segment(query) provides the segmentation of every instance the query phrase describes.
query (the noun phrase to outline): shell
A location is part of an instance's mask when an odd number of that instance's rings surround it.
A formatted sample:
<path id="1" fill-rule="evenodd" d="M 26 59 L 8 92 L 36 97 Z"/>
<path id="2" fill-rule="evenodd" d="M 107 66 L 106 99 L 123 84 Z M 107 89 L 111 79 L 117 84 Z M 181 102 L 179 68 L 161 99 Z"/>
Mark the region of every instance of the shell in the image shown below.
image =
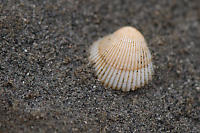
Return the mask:
<path id="1" fill-rule="evenodd" d="M 143 86 L 152 80 L 152 76 L 154 72 L 152 62 L 152 58 L 146 42 L 142 34 L 136 29 L 132 27 L 127 26 L 121 28 L 112 34 L 106 36 L 100 39 L 93 43 L 90 49 L 90 55 L 89 59 L 94 65 L 95 70 L 98 78 L 106 87 L 110 87 L 114 89 L 125 91 L 135 90 L 135 89 Z"/>

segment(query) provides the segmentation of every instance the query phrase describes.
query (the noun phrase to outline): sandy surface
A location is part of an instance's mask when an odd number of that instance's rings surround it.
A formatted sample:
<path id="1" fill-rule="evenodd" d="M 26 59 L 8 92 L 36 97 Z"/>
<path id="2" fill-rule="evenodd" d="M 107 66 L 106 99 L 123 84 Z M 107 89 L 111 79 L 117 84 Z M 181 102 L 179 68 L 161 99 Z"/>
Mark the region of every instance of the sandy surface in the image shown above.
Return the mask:
<path id="1" fill-rule="evenodd" d="M 200 132 L 200 0 L 175 0 L 171 1 L 151 0 L 70 0 L 0 0 L 0 132 L 92 132 L 191 132 L 195 133 Z M 96 78 L 94 71 L 88 61 L 88 47 L 98 38 L 113 32 L 119 28 L 126 25 L 134 26 L 144 35 L 148 43 L 149 48 L 152 53 L 155 67 L 155 75 L 153 81 L 145 87 L 133 92 L 125 93 L 118 91 L 114 91 L 108 88 L 104 88 Z"/>

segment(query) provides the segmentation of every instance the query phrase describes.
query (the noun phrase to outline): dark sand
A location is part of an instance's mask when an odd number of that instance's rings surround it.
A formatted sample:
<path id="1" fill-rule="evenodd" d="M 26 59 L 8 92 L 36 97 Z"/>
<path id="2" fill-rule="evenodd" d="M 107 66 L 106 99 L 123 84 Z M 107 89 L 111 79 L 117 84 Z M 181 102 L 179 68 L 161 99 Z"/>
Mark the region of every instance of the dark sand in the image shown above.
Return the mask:
<path id="1" fill-rule="evenodd" d="M 78 0 L 23 0 L 0 0 L 0 132 L 78 132 L 178 132 L 191 132 L 195 133 L 200 132 L 200 0 L 162 0 Z M 112 32 L 125 25 L 135 26 L 145 37 L 152 54 L 155 67 L 155 75 L 153 81 L 146 86 L 136 91 L 127 93 L 112 90 L 108 88 L 104 88 L 100 82 L 95 77 L 94 71 L 88 61 L 88 47 L 97 39 Z"/>

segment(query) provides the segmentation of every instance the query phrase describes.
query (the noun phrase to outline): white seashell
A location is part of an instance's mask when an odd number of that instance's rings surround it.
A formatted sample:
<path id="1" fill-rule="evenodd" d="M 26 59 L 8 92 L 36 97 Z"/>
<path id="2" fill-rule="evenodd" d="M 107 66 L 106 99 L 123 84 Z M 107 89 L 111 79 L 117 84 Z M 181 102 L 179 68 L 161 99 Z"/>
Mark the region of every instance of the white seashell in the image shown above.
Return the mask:
<path id="1" fill-rule="evenodd" d="M 100 39 L 93 43 L 90 50 L 90 55 L 89 59 L 94 65 L 95 70 L 99 80 L 102 81 L 105 86 L 110 87 L 114 89 L 125 91 L 135 90 L 135 89 L 143 86 L 148 83 L 152 79 L 153 71 L 152 58 L 146 42 L 143 36 L 139 31 L 132 27 L 123 27 L 118 30 L 112 34 L 106 36 Z"/>

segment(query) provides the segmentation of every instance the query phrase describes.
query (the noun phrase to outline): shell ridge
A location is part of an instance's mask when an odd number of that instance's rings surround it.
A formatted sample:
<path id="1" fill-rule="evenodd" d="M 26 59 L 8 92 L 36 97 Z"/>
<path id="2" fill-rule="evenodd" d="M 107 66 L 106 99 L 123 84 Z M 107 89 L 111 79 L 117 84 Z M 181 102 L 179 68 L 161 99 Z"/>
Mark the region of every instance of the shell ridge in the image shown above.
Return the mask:
<path id="1" fill-rule="evenodd" d="M 148 64 L 148 80 L 151 79 L 151 75 L 150 68 L 150 64 Z"/>
<path id="2" fill-rule="evenodd" d="M 145 68 L 145 75 L 146 83 L 148 83 L 148 65 L 149 63 L 147 61 Z M 146 50 L 145 55 L 145 60 L 149 61 L 148 60 L 148 55 L 145 47 L 145 52 Z"/>
<path id="3" fill-rule="evenodd" d="M 116 75 L 115 79 L 113 83 L 113 88 L 116 89 L 117 89 L 117 85 L 120 73 L 121 73 L 119 69 L 116 73 Z"/>
<path id="4" fill-rule="evenodd" d="M 103 56 L 100 56 L 98 62 L 97 60 L 97 64 L 98 64 L 102 66 L 104 63 L 108 63 L 104 58 Z M 108 55 L 110 55 L 114 52 L 110 52 L 118 46 L 116 45 L 115 45 L 111 48 L 113 49 L 109 49 L 110 51 L 109 50 L 110 54 Z M 111 58 L 110 59 L 111 61 Z"/>
<path id="5" fill-rule="evenodd" d="M 129 46 L 128 50 L 129 48 L 128 54 L 129 52 L 128 57 L 126 64 L 128 64 L 127 67 L 128 68 L 130 69 L 128 70 L 127 71 L 127 77 L 124 79 L 126 79 L 126 83 L 125 90 L 128 91 L 130 90 L 129 80 L 131 71 L 130 72 L 131 60 L 132 54 L 132 50 L 133 46 L 132 48 L 134 41 L 133 41 L 129 43 L 131 44 Z M 124 82 L 124 84 L 125 84 L 125 83 Z"/>
<path id="6" fill-rule="evenodd" d="M 124 57 L 125 57 L 126 52 L 126 48 L 127 47 L 123 48 L 121 57 L 119 61 L 119 63 L 116 68 L 117 70 L 118 66 L 120 69 L 121 64 L 122 65 Z M 117 86 L 121 87 L 121 80 L 120 79 L 122 78 L 119 78 L 117 82 Z M 121 77 L 122 73 L 121 72 L 119 76 Z M 123 69 L 121 69 L 119 70 L 123 71 Z M 123 44 L 122 40 L 121 43 Z"/>
<path id="7" fill-rule="evenodd" d="M 112 65 L 111 67 L 109 62 L 113 59 L 111 58 L 115 55 L 114 52 L 111 52 L 109 60 L 106 62 L 107 64 L 105 68 L 106 69 L 104 74 L 103 72 L 103 74 L 104 77 L 102 79 L 103 81 L 106 77 L 107 78 L 108 75 L 110 71 L 109 70 L 110 68 L 111 70 Z M 117 52 L 116 51 L 116 53 L 117 53 Z M 107 73 L 106 74 L 106 72 L 107 72 Z M 108 69 L 108 68 L 109 68 L 109 69 Z"/>
<path id="8" fill-rule="evenodd" d="M 115 71 L 114 70 L 110 77 L 109 82 L 111 79 L 111 83 L 107 85 L 109 86 L 109 87 L 113 84 L 114 80 L 115 77 L 116 78 L 118 70 L 119 69 L 117 69 L 114 67 L 112 67 L 116 65 L 114 64 L 117 64 L 117 58 L 119 61 L 119 57 L 120 59 L 118 52 L 119 54 L 120 50 L 119 50 L 116 52 L 117 54 L 114 55 L 118 57 L 114 59 L 113 64 L 111 64 L 111 66 Z M 122 45 L 120 42 L 116 45 Z M 114 73 L 114 77 L 113 76 Z M 112 79 L 112 77 L 113 77 L 113 78 Z"/>
<path id="9" fill-rule="evenodd" d="M 105 86 L 108 86 L 108 84 L 110 81 L 111 75 L 114 71 L 114 70 L 111 66 L 108 73 L 108 75 L 105 79 L 105 83 L 104 81 Z"/>
<path id="10" fill-rule="evenodd" d="M 140 61 L 141 57 L 140 53 L 141 55 L 140 49 L 141 47 L 140 42 L 138 42 L 139 46 L 138 44 L 139 47 L 138 50 L 139 48 L 138 53 L 137 68 L 137 71 L 138 69 L 137 74 L 137 79 L 136 77 L 137 81 L 136 84 L 137 82 L 136 86 L 137 88 L 140 87 L 140 82 L 141 84 L 140 79 L 140 69 L 139 69 L 141 64 Z"/>
<path id="11" fill-rule="evenodd" d="M 141 83 L 140 81 L 140 86 L 143 86 L 143 81 L 144 83 L 143 78 L 143 67 L 144 69 L 143 62 L 143 49 L 141 44 L 140 52 L 141 50 L 140 54 L 141 53 L 140 59 L 140 63 L 139 61 L 141 67 L 140 74 L 140 79 Z"/>
<path id="12" fill-rule="evenodd" d="M 100 68 L 98 67 L 102 66 L 103 68 L 103 65 L 104 67 L 106 62 L 100 55 L 98 59 L 96 62 L 96 67 Z M 98 75 L 102 70 L 99 69 L 97 72 Z M 97 54 L 99 55 L 98 52 Z M 110 54 L 112 54 L 111 52 Z"/>
<path id="13" fill-rule="evenodd" d="M 131 45 L 130 52 L 129 63 L 130 61 L 129 66 L 129 68 L 132 68 L 133 66 L 133 58 L 134 44 L 134 40 Z M 128 92 L 131 88 L 131 84 L 133 71 L 131 69 L 129 72 L 127 83 L 128 81 L 127 87 Z"/>
<path id="14" fill-rule="evenodd" d="M 127 85 L 129 77 L 130 70 L 129 72 L 130 68 L 129 70 L 130 66 L 130 61 L 131 55 L 130 57 L 131 52 L 130 52 L 132 47 L 130 46 L 132 46 L 132 42 L 130 41 L 128 41 L 127 45 L 126 58 L 124 59 L 126 59 L 124 64 L 128 64 L 126 66 L 128 69 L 123 70 L 125 71 L 125 75 L 124 75 L 122 83 L 122 87 L 124 91 L 127 91 L 128 87 L 127 88 L 128 83 Z"/>
<path id="15" fill-rule="evenodd" d="M 142 77 L 141 78 L 142 82 L 142 86 L 144 86 L 144 71 L 145 65 L 144 54 L 144 50 L 142 46 L 142 54 L 141 63 L 143 67 L 142 68 L 141 73 Z"/>
<path id="16" fill-rule="evenodd" d="M 92 46 L 90 50 L 90 54 L 91 52 L 90 58 L 92 61 L 93 63 L 96 57 L 98 52 L 97 53 L 98 49 L 98 44 L 96 43 L 93 45 Z"/>
<path id="17" fill-rule="evenodd" d="M 95 62 L 99 62 L 100 59 L 101 61 L 102 54 L 99 54 L 100 51 L 98 47 L 97 48 L 96 58 L 97 57 L 99 58 L 95 60 L 97 61 Z M 103 54 L 110 51 L 110 49 L 112 49 L 113 48 L 112 46 L 109 50 L 105 51 L 107 50 L 103 51 Z M 99 47 L 101 40 L 104 38 L 101 39 L 96 42 L 98 45 Z M 109 34 L 109 36 L 110 36 L 110 35 Z"/>
<path id="18" fill-rule="evenodd" d="M 125 74 L 125 71 L 122 70 L 120 74 L 119 80 L 117 86 L 118 89 L 122 89 L 123 90 L 122 86 L 122 82 Z"/>
<path id="19" fill-rule="evenodd" d="M 115 69 L 113 69 L 113 72 L 109 80 L 111 81 L 109 82 L 108 83 L 108 87 L 111 87 L 114 83 L 114 79 L 116 78 L 117 70 Z"/>
<path id="20" fill-rule="evenodd" d="M 121 65 L 123 57 L 125 53 L 125 48 L 122 48 L 122 50 L 121 55 L 118 55 L 119 59 L 118 60 L 118 64 L 116 60 L 115 66 L 116 64 L 115 68 L 119 71 L 117 71 L 116 81 L 114 82 L 116 85 L 116 87 L 118 86 L 120 78 L 118 77 L 120 77 L 122 73 L 121 72 L 122 70 L 117 68 Z M 124 42 L 120 41 L 120 44 L 123 45 L 123 43 Z M 117 89 L 118 89 L 119 88 L 117 88 Z"/>
<path id="21" fill-rule="evenodd" d="M 128 50 L 130 49 L 129 46 L 130 45 L 129 42 L 125 42 L 124 46 L 125 44 L 125 54 L 123 59 L 122 60 L 122 68 L 125 68 L 125 64 L 127 63 L 127 58 L 129 53 Z M 128 70 L 124 69 L 122 74 L 120 82 L 121 84 L 119 87 L 121 88 L 125 91 L 123 88 L 125 88 L 123 86 L 124 82 L 126 79 L 125 80 L 126 76 L 126 71 Z M 125 39 L 126 39 L 126 38 L 125 37 Z M 125 85 L 125 87 L 126 87 L 126 86 Z"/>
<path id="22" fill-rule="evenodd" d="M 134 86 L 135 80 L 135 76 L 134 78 L 135 74 L 135 71 L 134 71 L 136 63 L 135 62 L 137 56 L 136 53 L 136 40 L 134 43 L 134 48 L 133 53 L 134 51 L 132 62 L 132 66 L 133 70 L 132 71 L 133 76 L 131 81 L 131 85 L 130 85 L 132 90 L 134 90 L 134 88 L 135 84 Z"/>
<path id="23" fill-rule="evenodd" d="M 100 66 L 101 64 L 104 69 L 101 71 L 100 71 L 99 75 L 101 75 L 101 78 L 105 73 L 105 72 L 109 65 L 110 64 L 105 61 L 107 60 L 102 59 L 101 62 Z M 111 53 L 112 55 L 112 52 Z"/>
<path id="24" fill-rule="evenodd" d="M 137 80 L 138 76 L 137 72 L 138 73 L 137 67 L 138 65 L 138 60 L 137 62 L 138 56 L 138 48 L 136 47 L 136 51 L 135 54 L 136 52 L 135 61 L 135 66 L 134 67 L 136 71 L 134 72 L 135 76 L 136 76 L 134 80 L 135 80 L 135 84 L 134 89 L 135 89 L 137 85 Z M 136 45 L 137 47 L 137 42 L 136 40 Z"/>
<path id="25" fill-rule="evenodd" d="M 108 66 L 110 65 L 110 61 L 112 61 L 112 57 L 115 55 L 116 55 L 117 51 L 115 54 L 112 54 L 111 55 L 110 59 L 106 62 L 108 65 L 104 68 L 107 69 L 108 69 Z M 108 72 L 107 75 L 105 75 L 107 78 Z M 104 72 L 103 76 L 105 74 Z M 115 52 L 110 52 L 113 53 Z M 111 65 L 110 67 L 112 67 Z M 102 77 L 102 79 L 103 79 L 103 78 Z"/>
<path id="26" fill-rule="evenodd" d="M 148 53 L 144 52 L 144 56 L 145 60 L 147 60 L 146 64 L 145 62 L 145 66 L 144 69 L 145 67 L 144 75 L 145 81 L 144 79 L 146 85 L 148 82 L 147 76 L 148 78 L 147 67 L 148 63 L 147 54 Z"/>

